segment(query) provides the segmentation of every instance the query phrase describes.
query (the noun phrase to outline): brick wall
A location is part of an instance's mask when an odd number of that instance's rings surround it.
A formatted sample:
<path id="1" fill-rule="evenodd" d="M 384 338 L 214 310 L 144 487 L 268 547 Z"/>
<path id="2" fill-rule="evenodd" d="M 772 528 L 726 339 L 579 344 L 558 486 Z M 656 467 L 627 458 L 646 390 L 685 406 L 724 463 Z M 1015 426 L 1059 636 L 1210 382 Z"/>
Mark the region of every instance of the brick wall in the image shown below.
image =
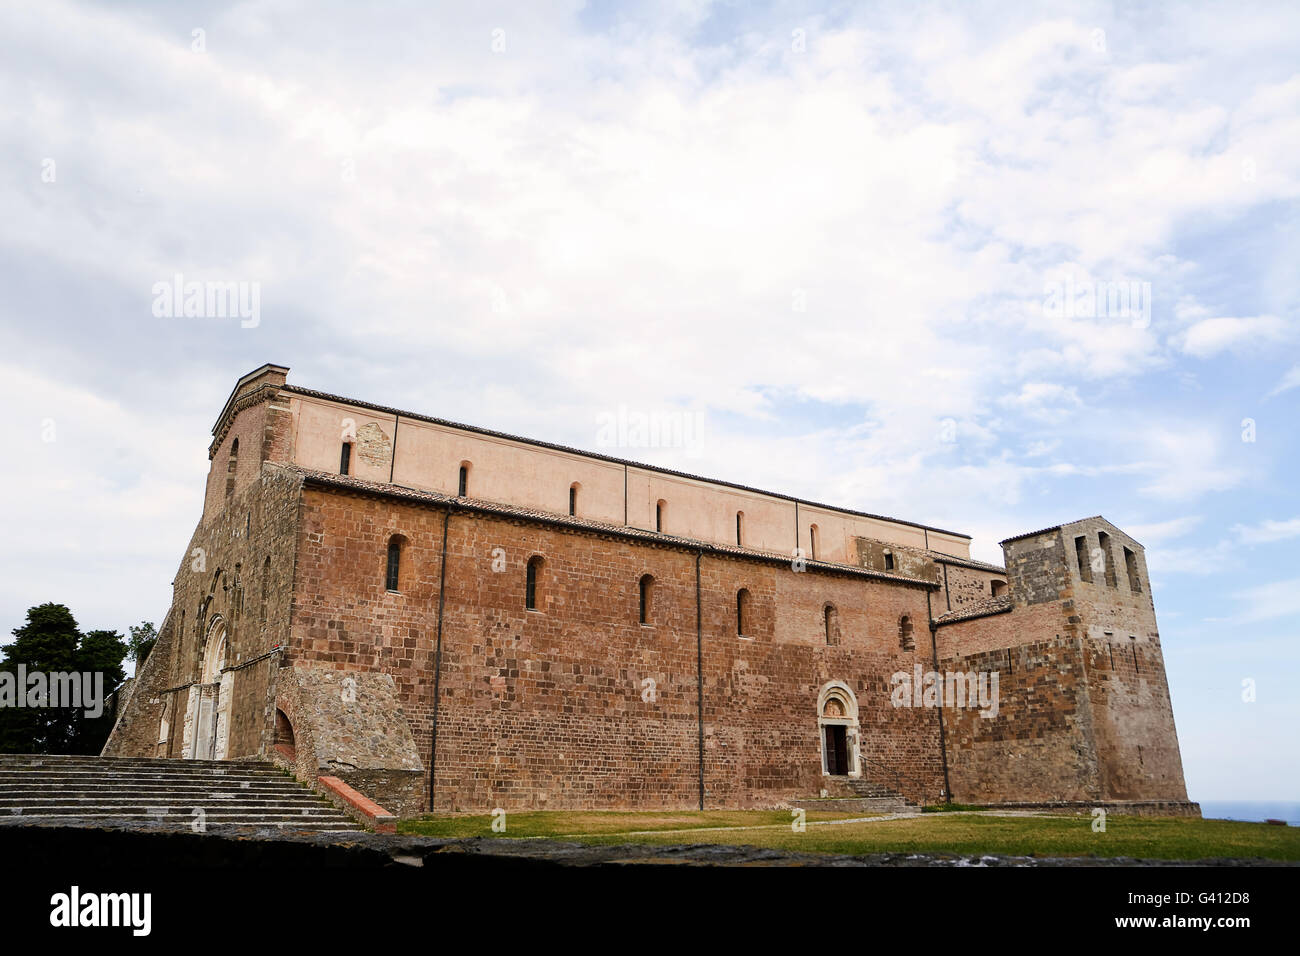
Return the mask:
<path id="1" fill-rule="evenodd" d="M 1101 795 L 1096 749 L 1092 739 L 1091 701 L 1079 645 L 1072 638 L 1059 638 L 941 659 L 940 671 L 998 673 L 998 715 L 985 718 L 976 708 L 946 708 L 944 713 L 949 770 L 954 800 L 958 802 L 985 802 L 1095 799 Z M 1007 622 L 1011 615 L 1001 615 L 983 620 Z M 960 625 L 941 628 L 940 634 Z"/>
<path id="2" fill-rule="evenodd" d="M 440 809 L 558 807 L 690 807 L 699 800 L 695 555 L 690 552 L 499 518 L 460 514 L 450 518 L 437 760 L 437 804 Z M 927 652 L 925 589 L 706 554 L 701 560 L 706 805 L 762 805 L 817 793 L 822 782 L 816 695 L 827 680 L 843 680 L 858 692 L 865 754 L 932 781 L 939 772 L 935 714 L 895 710 L 889 705 L 888 676 Z M 380 668 L 392 674 L 421 756 L 430 749 L 442 512 L 435 508 L 310 488 L 305 490 L 291 659 L 344 669 Z M 400 594 L 386 592 L 383 566 L 389 537 L 405 536 Z M 544 556 L 537 611 L 525 610 L 525 566 L 532 555 Z M 900 651 L 897 619 L 906 612 L 917 622 L 918 651 Z M 639 623 L 639 581 L 647 573 L 654 577 L 651 623 Z M 736 592 L 743 586 L 751 595 L 753 624 L 736 634 Z M 824 609 L 828 601 L 837 607 L 839 646 L 826 646 Z"/>

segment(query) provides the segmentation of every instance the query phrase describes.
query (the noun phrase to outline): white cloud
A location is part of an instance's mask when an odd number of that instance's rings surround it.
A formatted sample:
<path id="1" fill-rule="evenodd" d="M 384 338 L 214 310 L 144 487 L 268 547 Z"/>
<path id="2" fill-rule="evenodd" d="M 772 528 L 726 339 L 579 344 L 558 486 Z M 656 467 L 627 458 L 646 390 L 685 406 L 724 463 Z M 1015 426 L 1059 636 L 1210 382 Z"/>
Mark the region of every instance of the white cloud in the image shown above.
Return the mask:
<path id="1" fill-rule="evenodd" d="M 1236 592 L 1233 596 L 1244 606 L 1236 619 L 1244 622 L 1252 622 L 1275 619 L 1282 617 L 1295 617 L 1300 611 L 1300 578 L 1292 578 L 1268 583 Z"/>
<path id="2" fill-rule="evenodd" d="M 1300 365 L 1295 365 L 1286 372 L 1278 383 L 1269 393 L 1270 397 L 1300 386 Z"/>
<path id="3" fill-rule="evenodd" d="M 1286 341 L 1294 337 L 1294 329 L 1283 320 L 1275 316 L 1256 316 L 1252 317 L 1219 317 L 1201 320 L 1190 327 L 1182 336 L 1181 348 L 1185 352 L 1199 358 L 1209 358 L 1226 351 L 1259 351 L 1271 345 Z"/>
<path id="4" fill-rule="evenodd" d="M 1124 530 L 1145 546 L 1155 545 L 1171 539 L 1182 537 L 1194 530 L 1203 521 L 1200 515 L 1188 515 L 1160 522 L 1125 526 Z"/>
<path id="5" fill-rule="evenodd" d="M 716 42 L 691 43 L 700 25 L 730 10 L 693 3 L 621 18 L 607 30 L 581 30 L 573 2 L 524 4 L 502 11 L 507 51 L 490 52 L 492 21 L 468 5 L 388 13 L 325 5 L 309 18 L 288 1 L 211 12 L 206 55 L 190 52 L 190 16 L 155 7 L 143 14 L 52 1 L 0 11 L 0 96 L 13 107 L 0 141 L 32 174 L 0 181 L 7 291 L 31 262 L 48 271 L 37 315 L 6 295 L 6 344 L 52 358 L 36 392 L 88 370 L 150 362 L 151 375 L 189 390 L 191 401 L 162 415 L 106 374 L 65 401 L 99 409 L 105 433 L 152 437 L 112 447 L 90 443 L 66 467 L 97 514 L 132 516 L 151 529 L 150 545 L 114 519 L 97 525 L 168 566 L 197 514 L 203 469 L 191 467 L 229 382 L 267 359 L 291 364 L 293 381 L 590 448 L 595 413 L 617 406 L 701 408 L 716 440 L 704 458 L 665 464 L 975 533 L 993 558 L 997 538 L 1077 515 L 1062 505 L 1104 483 L 1180 502 L 1240 484 L 1244 474 L 1195 415 L 1145 426 L 1111 390 L 1167 364 L 1170 329 L 1097 319 L 1045 320 L 1044 277 L 1067 268 L 1093 281 L 1137 280 L 1190 279 L 1200 266 L 1170 252 L 1187 222 L 1294 197 L 1300 173 L 1294 142 L 1296 84 L 1236 70 L 1242 86 L 1223 92 L 1221 63 L 1202 48 L 1223 24 L 1198 18 L 1192 43 L 1169 43 L 1111 28 L 1107 53 L 1092 47 L 1098 12 L 1082 4 L 1074 16 L 961 17 L 912 9 L 831 26 L 810 16 L 806 53 L 791 53 L 788 24 L 745 23 Z M 248 334 L 151 319 L 150 284 L 174 274 L 262 281 L 264 324 Z M 1215 330 L 1208 308 L 1183 295 L 1175 322 L 1196 349 L 1228 349 L 1250 335 Z M 62 508 L 47 471 L 31 466 L 8 476 L 13 501 L 35 486 L 42 509 Z M 132 570 L 109 573 L 145 607 L 163 602 Z M 788 423 L 786 416 L 806 405 L 835 420 Z M 40 183 L 40 158 L 58 158 L 58 184 Z M 20 567 L 10 607 L 35 584 Z M 120 475 L 145 475 L 146 495 L 122 486 Z M 95 524 L 74 501 L 67 528 Z M 1241 159 L 1255 155 L 1259 176 L 1243 181 Z M 951 419 L 956 441 L 936 438 Z"/>
<path id="6" fill-rule="evenodd" d="M 1250 545 L 1275 542 L 1300 536 L 1300 517 L 1287 520 L 1279 520 L 1267 519 L 1256 525 L 1250 526 L 1237 524 L 1231 530 L 1241 544 Z"/>
<path id="7" fill-rule="evenodd" d="M 1069 415 L 1084 406 L 1076 388 L 1055 383 L 1025 382 L 1017 394 L 1006 396 L 999 400 L 1001 405 L 1012 408 L 1037 420 L 1056 423 L 1065 420 Z"/>

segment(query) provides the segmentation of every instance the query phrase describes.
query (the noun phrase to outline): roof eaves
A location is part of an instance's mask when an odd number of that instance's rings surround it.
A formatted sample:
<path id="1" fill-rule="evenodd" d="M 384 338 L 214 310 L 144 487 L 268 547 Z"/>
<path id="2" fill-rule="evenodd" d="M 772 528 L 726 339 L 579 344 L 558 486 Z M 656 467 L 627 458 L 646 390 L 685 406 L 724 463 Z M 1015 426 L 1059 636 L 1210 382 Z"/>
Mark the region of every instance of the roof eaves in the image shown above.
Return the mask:
<path id="1" fill-rule="evenodd" d="M 677 547 L 682 549 L 783 564 L 792 563 L 792 556 L 719 544 L 626 526 L 613 525 L 582 518 L 532 510 L 479 499 L 465 498 L 393 484 L 373 482 L 351 476 L 344 476 L 292 466 L 283 466 L 301 475 L 305 484 L 447 507 L 492 516 L 532 521 L 570 530 L 609 535 Z M 934 590 L 940 588 L 936 582 L 854 566 L 805 558 L 803 562 L 807 568 L 887 581 Z"/>

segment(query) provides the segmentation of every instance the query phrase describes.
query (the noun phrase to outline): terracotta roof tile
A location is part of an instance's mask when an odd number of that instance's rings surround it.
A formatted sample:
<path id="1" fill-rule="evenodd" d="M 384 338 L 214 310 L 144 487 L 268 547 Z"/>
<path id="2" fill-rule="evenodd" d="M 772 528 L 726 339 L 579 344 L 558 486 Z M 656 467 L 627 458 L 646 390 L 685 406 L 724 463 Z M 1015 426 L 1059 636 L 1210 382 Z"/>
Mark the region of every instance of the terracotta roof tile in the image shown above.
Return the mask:
<path id="1" fill-rule="evenodd" d="M 990 615 L 1008 612 L 1013 608 L 1010 596 L 1006 595 L 1001 595 L 963 606 L 946 613 L 935 619 L 936 625 L 943 625 Z"/>

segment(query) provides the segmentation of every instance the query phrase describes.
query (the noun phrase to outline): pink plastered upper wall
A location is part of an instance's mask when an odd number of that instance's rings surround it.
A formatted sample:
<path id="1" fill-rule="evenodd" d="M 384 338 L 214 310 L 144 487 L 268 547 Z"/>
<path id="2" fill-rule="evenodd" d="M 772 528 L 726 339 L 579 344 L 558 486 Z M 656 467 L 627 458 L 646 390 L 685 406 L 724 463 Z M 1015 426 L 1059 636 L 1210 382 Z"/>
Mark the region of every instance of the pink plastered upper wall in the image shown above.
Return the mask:
<path id="1" fill-rule="evenodd" d="M 266 458 L 324 472 L 339 472 L 343 441 L 351 442 L 348 474 L 368 480 L 457 495 L 461 465 L 468 469 L 467 496 L 561 515 L 570 513 L 570 489 L 576 484 L 577 516 L 721 544 L 792 555 L 797 547 L 819 560 L 857 564 L 855 537 L 867 537 L 969 558 L 969 539 L 959 534 L 848 512 L 725 484 L 533 443 L 508 436 L 488 434 L 377 409 L 334 397 L 282 389 L 273 403 L 288 410 L 275 424 L 276 438 L 265 442 Z M 219 446 L 214 453 L 208 499 L 210 506 L 220 502 L 225 467 Z M 265 427 L 242 422 L 256 407 L 238 412 L 226 428 L 231 434 Z M 258 474 L 260 460 L 239 464 L 240 476 Z M 232 396 L 247 388 L 259 373 L 249 373 Z M 663 501 L 661 526 L 656 530 L 656 504 Z M 737 513 L 742 513 L 740 542 L 737 538 Z M 282 421 L 288 421 L 287 434 L 278 434 Z M 811 538 L 815 524 L 817 543 L 814 555 Z"/>

